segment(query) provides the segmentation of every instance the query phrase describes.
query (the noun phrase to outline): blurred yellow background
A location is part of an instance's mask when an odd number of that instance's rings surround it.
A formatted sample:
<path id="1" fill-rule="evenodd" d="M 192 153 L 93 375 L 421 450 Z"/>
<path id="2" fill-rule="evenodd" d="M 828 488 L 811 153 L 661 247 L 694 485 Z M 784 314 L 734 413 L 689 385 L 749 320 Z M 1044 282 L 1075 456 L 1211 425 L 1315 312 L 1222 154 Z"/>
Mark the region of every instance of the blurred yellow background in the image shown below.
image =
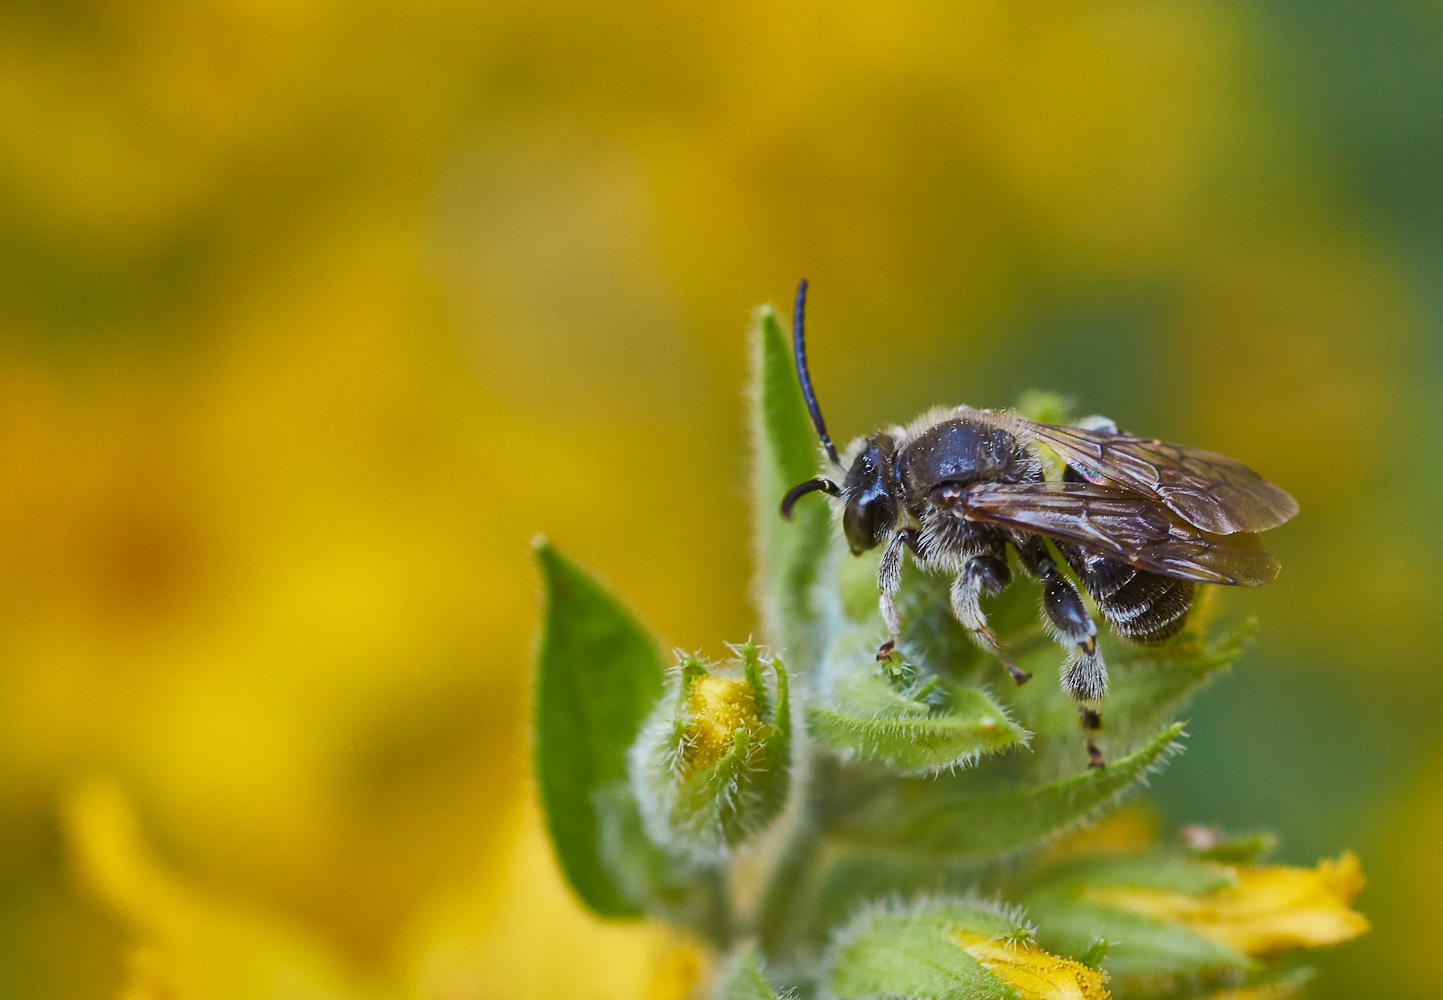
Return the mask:
<path id="1" fill-rule="evenodd" d="M 1263 639 L 1194 710 L 1189 753 L 1156 786 L 1165 819 L 1276 828 L 1292 862 L 1357 847 L 1372 882 L 1358 904 L 1376 923 L 1368 940 L 1324 957 L 1316 997 L 1435 997 L 1443 970 L 1443 749 L 1438 510 L 1443 361 L 1443 5 L 1395 0 L 1117 2 L 665 5 L 656 3 L 267 0 L 13 0 L 0 8 L 0 996 L 13 997 L 389 996 L 434 999 L 665 996 L 688 971 L 661 931 L 592 925 L 569 900 L 539 834 L 526 779 L 525 686 L 536 600 L 526 541 L 537 530 L 604 575 L 670 643 L 713 650 L 750 632 L 742 383 L 747 310 L 811 278 L 814 374 L 833 430 L 842 440 L 941 402 L 1005 406 L 1031 386 L 1059 391 L 1131 429 L 1235 454 L 1296 494 L 1304 514 L 1269 538 L 1286 569 L 1277 584 L 1228 605 L 1263 618 Z"/>

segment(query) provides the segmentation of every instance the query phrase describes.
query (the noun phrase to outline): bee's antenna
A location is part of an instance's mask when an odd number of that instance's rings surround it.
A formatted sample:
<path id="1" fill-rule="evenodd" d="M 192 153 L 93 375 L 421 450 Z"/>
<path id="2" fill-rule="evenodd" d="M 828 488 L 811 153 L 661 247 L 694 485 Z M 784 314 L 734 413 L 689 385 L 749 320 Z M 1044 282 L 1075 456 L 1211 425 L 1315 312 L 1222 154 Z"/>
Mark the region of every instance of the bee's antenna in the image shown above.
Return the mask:
<path id="1" fill-rule="evenodd" d="M 808 286 L 807 280 L 803 278 L 798 285 L 795 302 L 793 324 L 794 360 L 803 396 L 816 431 L 832 463 L 837 466 L 841 465 L 838 453 L 827 431 L 811 381 L 807 363 L 804 328 L 805 303 Z"/>
<path id="2" fill-rule="evenodd" d="M 782 516 L 787 519 L 791 519 L 793 506 L 801 497 L 809 493 L 820 491 L 834 497 L 842 495 L 842 489 L 836 484 L 824 478 L 819 477 L 806 481 L 791 489 L 785 496 L 781 502 L 780 508 Z"/>

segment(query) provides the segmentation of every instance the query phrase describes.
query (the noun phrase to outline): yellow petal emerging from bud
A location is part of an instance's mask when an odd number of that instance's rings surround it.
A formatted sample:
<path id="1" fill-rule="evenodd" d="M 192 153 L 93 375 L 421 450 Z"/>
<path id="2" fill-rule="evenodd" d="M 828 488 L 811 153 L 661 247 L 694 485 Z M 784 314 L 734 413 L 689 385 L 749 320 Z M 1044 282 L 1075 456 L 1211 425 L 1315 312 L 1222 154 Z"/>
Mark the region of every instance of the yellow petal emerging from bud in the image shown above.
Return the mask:
<path id="1" fill-rule="evenodd" d="M 1317 947 L 1340 943 L 1358 937 L 1369 929 L 1368 919 L 1348 908 L 1364 884 L 1357 857 L 1349 851 L 1335 861 L 1323 860 L 1315 870 L 1287 866 L 1237 867 L 1237 887 L 1195 896 L 1150 888 L 1097 887 L 1086 890 L 1085 899 L 1141 913 L 1162 921 L 1184 924 L 1188 929 L 1251 956 L 1263 956 L 1299 947 Z"/>
<path id="2" fill-rule="evenodd" d="M 754 737 L 762 726 L 751 687 L 742 680 L 716 676 L 700 676 L 693 679 L 687 706 L 691 721 L 687 731 L 688 743 L 682 759 L 682 771 L 687 775 L 714 765 L 732 749 L 738 729 L 745 729 Z"/>
<path id="3" fill-rule="evenodd" d="M 1300 983 L 1283 982 L 1225 990 L 1208 995 L 1207 1000 L 1288 1000 L 1300 995 L 1303 987 Z"/>
<path id="4" fill-rule="evenodd" d="M 1106 1000 L 1110 996 L 1105 987 L 1106 975 L 1081 963 L 1058 957 L 1027 943 L 988 938 L 983 935 L 969 932 L 957 932 L 953 938 L 964 950 L 997 977 L 1017 991 L 1022 1000 Z"/>

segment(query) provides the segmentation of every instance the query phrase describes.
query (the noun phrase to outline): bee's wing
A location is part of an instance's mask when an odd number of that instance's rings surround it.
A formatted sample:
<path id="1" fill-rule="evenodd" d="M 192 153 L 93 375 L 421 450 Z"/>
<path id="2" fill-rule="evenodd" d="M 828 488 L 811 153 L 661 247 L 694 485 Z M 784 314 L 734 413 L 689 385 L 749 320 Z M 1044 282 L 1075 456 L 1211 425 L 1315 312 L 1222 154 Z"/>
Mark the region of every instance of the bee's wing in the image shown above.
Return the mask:
<path id="1" fill-rule="evenodd" d="M 1280 570 L 1277 562 L 1264 550 L 1254 533 L 1218 534 L 1202 530 L 1156 500 L 1118 487 L 1085 483 L 1046 482 L 1021 484 L 977 483 L 965 490 L 960 513 L 969 520 L 990 522 L 1078 544 L 1094 552 L 1164 576 L 1209 583 L 1256 587 L 1271 582 Z"/>
<path id="2" fill-rule="evenodd" d="M 1238 461 L 1217 453 L 1152 439 L 1065 426 L 1024 421 L 1025 429 L 1094 482 L 1108 482 L 1158 500 L 1192 524 L 1211 533 L 1259 532 L 1282 524 L 1299 512 L 1297 502 L 1287 493 Z"/>

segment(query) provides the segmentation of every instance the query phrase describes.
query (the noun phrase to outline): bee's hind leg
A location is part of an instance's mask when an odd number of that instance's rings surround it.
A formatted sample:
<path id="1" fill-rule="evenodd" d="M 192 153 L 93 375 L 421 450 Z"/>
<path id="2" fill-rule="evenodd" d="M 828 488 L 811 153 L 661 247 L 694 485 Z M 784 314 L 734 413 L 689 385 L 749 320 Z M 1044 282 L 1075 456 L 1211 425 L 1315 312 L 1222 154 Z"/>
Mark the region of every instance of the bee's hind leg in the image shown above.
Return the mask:
<path id="1" fill-rule="evenodd" d="M 1097 644 L 1097 629 L 1077 589 L 1069 579 L 1061 573 L 1042 539 L 1036 535 L 1019 537 L 1014 540 L 1023 564 L 1031 574 L 1043 581 L 1043 607 L 1052 636 L 1070 652 L 1060 678 L 1062 688 L 1079 702 L 1079 719 L 1085 735 L 1090 768 L 1106 766 L 1093 737 L 1102 725 L 1101 712 L 1085 703 L 1097 703 L 1105 697 L 1108 689 L 1107 669 Z"/>
<path id="2" fill-rule="evenodd" d="M 1107 670 L 1097 645 L 1097 629 L 1076 587 L 1059 569 L 1039 536 L 1031 535 L 1014 539 L 1021 560 L 1028 572 L 1043 582 L 1043 607 L 1051 634 L 1071 654 L 1061 676 L 1061 686 L 1078 701 L 1099 701 L 1106 695 L 1108 684 Z"/>
<path id="3" fill-rule="evenodd" d="M 918 552 L 918 534 L 914 528 L 905 527 L 896 531 L 888 541 L 883 553 L 878 569 L 879 607 L 888 631 L 888 639 L 879 649 L 876 655 L 877 661 L 885 661 L 891 656 L 899 639 L 900 621 L 895 602 L 896 595 L 900 587 L 904 546 L 911 547 L 915 556 Z"/>
<path id="4" fill-rule="evenodd" d="M 976 555 L 967 561 L 961 574 L 954 579 L 950 593 L 952 610 L 955 616 L 981 646 L 998 656 L 1014 681 L 1020 686 L 1032 677 L 1016 666 L 1000 639 L 990 627 L 980 606 L 980 597 L 984 592 L 990 595 L 998 593 L 1010 583 L 1011 573 L 1005 560 L 995 555 Z"/>
<path id="5" fill-rule="evenodd" d="M 1089 757 L 1089 769 L 1106 767 L 1103 757 L 1094 740 L 1094 734 L 1102 729 L 1102 719 L 1099 712 L 1084 705 L 1079 705 L 1079 722 L 1084 732 L 1086 740 L 1086 747 Z"/>

